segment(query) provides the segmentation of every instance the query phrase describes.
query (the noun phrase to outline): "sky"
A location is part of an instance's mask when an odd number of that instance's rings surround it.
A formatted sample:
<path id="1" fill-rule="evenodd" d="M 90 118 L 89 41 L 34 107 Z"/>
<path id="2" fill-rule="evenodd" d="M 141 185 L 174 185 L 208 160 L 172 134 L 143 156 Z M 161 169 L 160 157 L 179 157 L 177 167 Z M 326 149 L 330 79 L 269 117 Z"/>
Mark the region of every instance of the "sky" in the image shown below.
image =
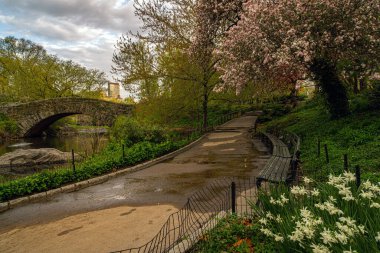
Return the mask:
<path id="1" fill-rule="evenodd" d="M 0 0 L 0 37 L 13 36 L 17 38 L 26 38 L 41 45 L 51 54 L 56 55 L 60 58 L 68 60 L 72 60 L 89 68 L 96 68 L 105 72 L 110 81 L 114 81 L 110 72 L 112 63 L 112 55 L 114 51 L 114 46 L 122 34 L 131 31 L 137 31 L 141 23 L 134 14 L 133 0 L 15 0 Z M 124 97 L 128 94 L 123 90 L 121 95 Z"/>

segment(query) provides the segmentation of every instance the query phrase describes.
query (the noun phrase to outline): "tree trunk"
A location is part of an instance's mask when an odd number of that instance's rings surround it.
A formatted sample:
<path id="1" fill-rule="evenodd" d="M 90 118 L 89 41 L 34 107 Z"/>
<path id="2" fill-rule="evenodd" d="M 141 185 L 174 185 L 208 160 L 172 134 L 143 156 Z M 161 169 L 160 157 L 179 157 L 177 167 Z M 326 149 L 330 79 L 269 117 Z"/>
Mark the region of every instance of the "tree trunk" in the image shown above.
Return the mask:
<path id="1" fill-rule="evenodd" d="M 358 85 L 358 81 L 356 77 L 354 77 L 353 80 L 353 85 L 354 83 L 353 90 L 354 94 L 358 94 L 359 92 Z"/>
<path id="2" fill-rule="evenodd" d="M 208 93 L 207 84 L 204 84 L 203 87 L 203 102 L 202 106 L 203 114 L 203 128 L 205 132 L 207 129 L 208 123 L 207 125 L 208 115 Z"/>
<path id="3" fill-rule="evenodd" d="M 322 59 L 315 59 L 311 67 L 311 70 L 315 75 L 322 89 L 322 91 L 325 95 L 328 108 L 333 118 L 339 118 L 344 116 L 349 113 L 349 106 L 347 92 L 345 87 L 341 81 L 338 76 L 336 65 L 332 63 L 325 59 L 321 58 Z"/>
<path id="4" fill-rule="evenodd" d="M 363 91 L 367 89 L 367 83 L 365 79 L 366 78 L 362 78 L 359 80 L 360 90 L 361 91 Z"/>

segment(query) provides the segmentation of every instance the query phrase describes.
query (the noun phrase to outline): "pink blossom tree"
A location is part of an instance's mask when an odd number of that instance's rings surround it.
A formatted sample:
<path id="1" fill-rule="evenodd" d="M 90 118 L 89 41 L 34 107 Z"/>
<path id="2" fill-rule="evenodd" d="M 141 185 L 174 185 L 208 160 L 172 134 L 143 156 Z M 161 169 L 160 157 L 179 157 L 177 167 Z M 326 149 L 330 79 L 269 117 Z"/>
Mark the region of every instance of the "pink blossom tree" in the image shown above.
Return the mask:
<path id="1" fill-rule="evenodd" d="M 209 86 L 207 81 L 217 74 L 216 66 L 222 57 L 219 56 L 213 53 L 221 42 L 229 28 L 235 25 L 239 19 L 239 15 L 242 9 L 242 5 L 245 0 L 200 0 L 196 2 L 195 9 L 195 24 L 196 24 L 194 36 L 192 39 L 192 45 L 189 50 L 192 61 L 199 67 L 201 75 L 201 85 L 203 89 L 203 98 L 202 105 L 204 128 L 207 128 L 207 119 L 209 95 L 214 90 L 216 85 Z"/>
<path id="2" fill-rule="evenodd" d="M 350 66 L 350 69 L 364 69 L 363 73 L 369 73 L 379 65 L 380 59 L 380 0 L 272 0 L 266 1 L 248 0 L 243 6 L 243 10 L 236 25 L 229 30 L 225 39 L 214 52 L 222 59 L 217 66 L 223 73 L 222 77 L 225 83 L 233 83 L 239 86 L 245 85 L 248 81 L 267 79 L 284 80 L 293 81 L 304 75 L 309 75 L 318 80 L 327 101 L 331 114 L 336 117 L 342 116 L 348 113 L 348 103 L 347 92 L 340 78 L 345 71 L 345 66 Z"/>

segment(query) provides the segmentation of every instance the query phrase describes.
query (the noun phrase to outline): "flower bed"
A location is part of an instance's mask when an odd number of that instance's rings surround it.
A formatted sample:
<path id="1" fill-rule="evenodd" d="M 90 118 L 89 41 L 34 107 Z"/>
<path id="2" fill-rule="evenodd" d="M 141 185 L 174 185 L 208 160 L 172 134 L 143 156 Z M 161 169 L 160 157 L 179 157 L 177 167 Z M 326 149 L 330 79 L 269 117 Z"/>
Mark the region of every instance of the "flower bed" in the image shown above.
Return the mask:
<path id="1" fill-rule="evenodd" d="M 253 212 L 252 216 L 239 216 L 231 215 L 220 221 L 217 227 L 200 239 L 192 252 L 253 252 L 257 253 L 282 252 L 313 252 L 317 253 L 336 252 L 380 252 L 380 186 L 379 182 L 374 183 L 367 180 L 358 187 L 356 185 L 356 176 L 352 173 L 347 172 L 337 176 L 330 175 L 327 182 L 317 183 L 305 177 L 300 185 L 289 188 L 284 185 L 277 185 L 260 191 L 257 200 L 250 204 Z"/>
<path id="2" fill-rule="evenodd" d="M 260 206 L 252 205 L 257 215 L 262 218 L 258 221 L 261 225 L 260 231 L 272 240 L 278 243 L 279 250 L 286 252 L 294 251 L 305 252 L 380 252 L 380 185 L 366 181 L 358 189 L 355 184 L 356 179 L 354 174 L 347 172 L 338 176 L 330 175 L 327 183 L 315 183 L 305 177 L 303 186 L 295 186 L 290 189 L 283 187 L 274 188 L 269 192 L 260 192 Z"/>

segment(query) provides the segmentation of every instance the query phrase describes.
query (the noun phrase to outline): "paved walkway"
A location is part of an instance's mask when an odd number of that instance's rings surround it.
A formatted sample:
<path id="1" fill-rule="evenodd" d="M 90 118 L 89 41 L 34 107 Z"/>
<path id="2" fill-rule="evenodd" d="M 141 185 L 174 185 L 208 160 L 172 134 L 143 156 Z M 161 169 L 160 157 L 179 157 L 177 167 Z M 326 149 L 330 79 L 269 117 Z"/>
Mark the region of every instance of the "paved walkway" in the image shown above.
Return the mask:
<path id="1" fill-rule="evenodd" d="M 228 176 L 256 176 L 267 159 L 265 149 L 257 142 L 252 142 L 248 131 L 257 118 L 253 116 L 245 116 L 226 123 L 215 132 L 209 134 L 199 143 L 189 150 L 169 160 L 140 171 L 116 178 L 102 184 L 83 189 L 75 192 L 56 195 L 48 201 L 26 205 L 0 214 L 0 252 L 104 252 L 121 249 L 140 246 L 150 240 L 159 230 L 169 215 L 183 206 L 189 196 L 216 178 Z"/>

